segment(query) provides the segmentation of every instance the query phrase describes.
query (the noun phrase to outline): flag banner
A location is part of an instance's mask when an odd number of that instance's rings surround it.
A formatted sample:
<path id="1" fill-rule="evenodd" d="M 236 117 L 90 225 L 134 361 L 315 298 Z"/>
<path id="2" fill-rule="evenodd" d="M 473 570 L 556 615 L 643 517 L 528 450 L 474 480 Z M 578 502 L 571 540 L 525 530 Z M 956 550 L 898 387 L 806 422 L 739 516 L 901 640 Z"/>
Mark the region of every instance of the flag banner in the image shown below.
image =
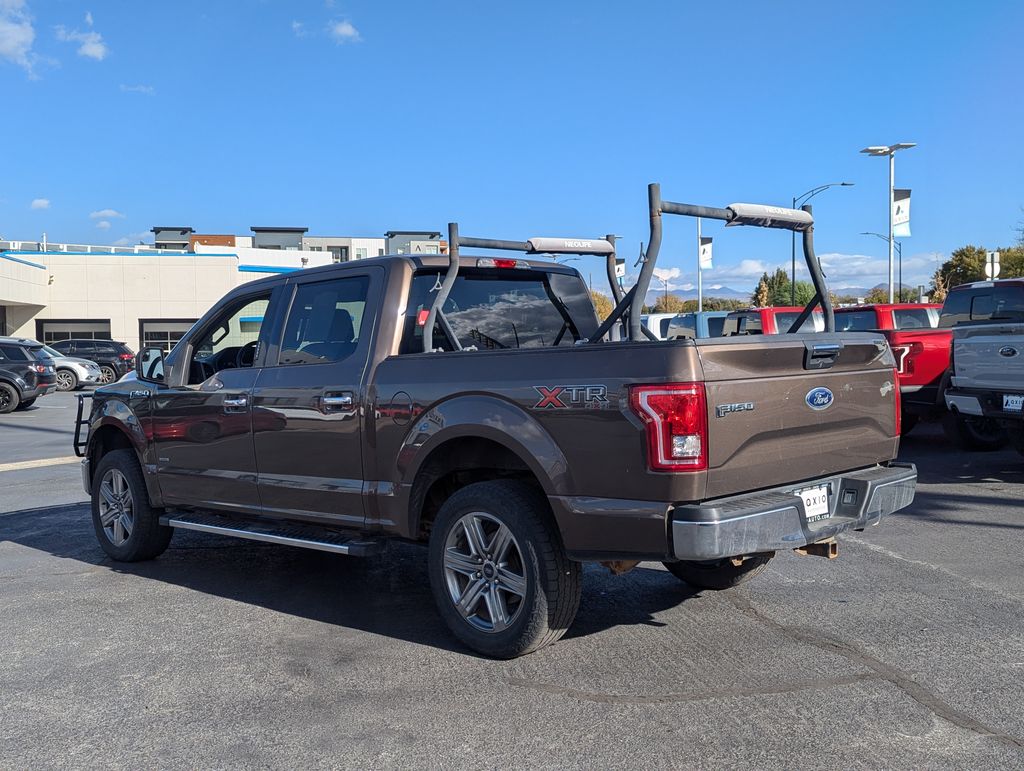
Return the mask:
<path id="1" fill-rule="evenodd" d="M 893 236 L 899 238 L 911 237 L 910 223 L 910 207 L 911 189 L 894 189 L 893 194 L 893 210 L 892 214 L 893 228 Z"/>
<path id="2" fill-rule="evenodd" d="M 712 237 L 701 237 L 699 240 L 699 258 L 700 268 L 703 270 L 713 269 L 712 241 Z"/>

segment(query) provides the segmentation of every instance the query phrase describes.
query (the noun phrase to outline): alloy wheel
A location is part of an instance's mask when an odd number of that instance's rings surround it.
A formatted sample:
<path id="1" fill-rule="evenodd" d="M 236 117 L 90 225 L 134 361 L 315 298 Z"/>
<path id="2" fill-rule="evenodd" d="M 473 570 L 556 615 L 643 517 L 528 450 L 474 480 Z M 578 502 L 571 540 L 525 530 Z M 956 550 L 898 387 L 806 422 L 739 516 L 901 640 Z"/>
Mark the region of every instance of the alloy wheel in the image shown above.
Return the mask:
<path id="1" fill-rule="evenodd" d="M 484 512 L 471 512 L 458 520 L 448 533 L 443 559 L 445 578 L 450 599 L 464 619 L 476 629 L 491 633 L 501 632 L 514 622 L 523 606 L 527 591 L 527 580 L 522 550 L 509 528 L 494 516 Z"/>
<path id="2" fill-rule="evenodd" d="M 107 366 L 100 367 L 100 373 L 99 382 L 102 384 L 108 384 L 112 382 L 116 379 L 114 370 Z"/>
<path id="3" fill-rule="evenodd" d="M 99 517 L 104 534 L 114 546 L 122 546 L 131 535 L 134 525 L 134 511 L 131 490 L 124 474 L 116 468 L 110 468 L 103 476 L 99 490 Z"/>
<path id="4" fill-rule="evenodd" d="M 63 391 L 68 391 L 73 389 L 73 378 L 71 374 L 65 371 L 59 371 L 57 374 L 57 380 L 58 390 Z"/>

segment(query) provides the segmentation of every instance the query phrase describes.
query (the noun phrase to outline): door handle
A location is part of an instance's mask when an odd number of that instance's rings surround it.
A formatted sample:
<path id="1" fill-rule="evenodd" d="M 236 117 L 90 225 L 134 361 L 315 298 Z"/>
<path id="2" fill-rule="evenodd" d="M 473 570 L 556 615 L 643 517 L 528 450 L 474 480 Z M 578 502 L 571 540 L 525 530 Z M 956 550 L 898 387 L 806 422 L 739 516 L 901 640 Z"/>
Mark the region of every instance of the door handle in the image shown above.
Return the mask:
<path id="1" fill-rule="evenodd" d="M 237 395 L 225 396 L 223 400 L 223 405 L 225 410 L 238 411 L 244 410 L 248 404 L 248 396 L 245 394 L 239 394 Z"/>
<path id="2" fill-rule="evenodd" d="M 321 404 L 322 410 L 326 413 L 334 412 L 339 413 L 346 413 L 354 411 L 354 396 L 352 392 L 327 392 L 321 398 Z"/>

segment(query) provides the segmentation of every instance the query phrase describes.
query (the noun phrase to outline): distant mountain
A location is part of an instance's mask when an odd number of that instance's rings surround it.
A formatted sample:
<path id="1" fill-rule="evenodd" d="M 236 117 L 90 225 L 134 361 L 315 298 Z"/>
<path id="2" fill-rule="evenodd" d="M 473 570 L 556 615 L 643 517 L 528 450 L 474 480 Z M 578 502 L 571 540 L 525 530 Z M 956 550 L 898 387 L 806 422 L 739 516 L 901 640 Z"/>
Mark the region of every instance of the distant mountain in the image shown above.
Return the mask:
<path id="1" fill-rule="evenodd" d="M 704 287 L 704 298 L 714 298 L 736 300 L 749 300 L 753 292 L 737 290 L 727 287 L 722 287 L 715 289 Z M 698 295 L 695 287 L 690 290 L 672 290 L 667 293 L 683 300 L 696 300 Z M 647 294 L 646 300 L 648 304 L 653 304 L 659 296 L 665 295 L 664 289 L 658 290 L 652 288 Z"/>

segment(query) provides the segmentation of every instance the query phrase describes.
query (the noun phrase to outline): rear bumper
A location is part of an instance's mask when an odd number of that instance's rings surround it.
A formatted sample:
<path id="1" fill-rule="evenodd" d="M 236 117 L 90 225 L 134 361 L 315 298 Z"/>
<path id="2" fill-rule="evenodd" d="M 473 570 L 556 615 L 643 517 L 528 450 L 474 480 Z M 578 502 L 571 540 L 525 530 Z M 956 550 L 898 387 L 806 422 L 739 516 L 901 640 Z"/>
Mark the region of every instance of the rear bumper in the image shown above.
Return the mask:
<path id="1" fill-rule="evenodd" d="M 945 403 L 950 410 L 955 410 L 961 414 L 987 417 L 1006 422 L 1019 422 L 1024 420 L 1024 412 L 1009 412 L 1002 409 L 1004 394 L 1013 393 L 1017 394 L 1024 393 L 1024 384 L 1020 389 L 1013 391 L 999 391 L 955 388 L 945 391 Z"/>
<path id="2" fill-rule="evenodd" d="M 713 560 L 756 553 L 792 549 L 830 538 L 848 529 L 860 530 L 878 523 L 882 517 L 908 506 L 914 499 L 917 474 L 914 464 L 891 464 L 809 481 L 797 485 L 674 508 L 670 514 L 673 556 L 680 560 Z M 794 491 L 827 484 L 831 488 L 829 518 L 808 523 L 803 501 Z"/>

